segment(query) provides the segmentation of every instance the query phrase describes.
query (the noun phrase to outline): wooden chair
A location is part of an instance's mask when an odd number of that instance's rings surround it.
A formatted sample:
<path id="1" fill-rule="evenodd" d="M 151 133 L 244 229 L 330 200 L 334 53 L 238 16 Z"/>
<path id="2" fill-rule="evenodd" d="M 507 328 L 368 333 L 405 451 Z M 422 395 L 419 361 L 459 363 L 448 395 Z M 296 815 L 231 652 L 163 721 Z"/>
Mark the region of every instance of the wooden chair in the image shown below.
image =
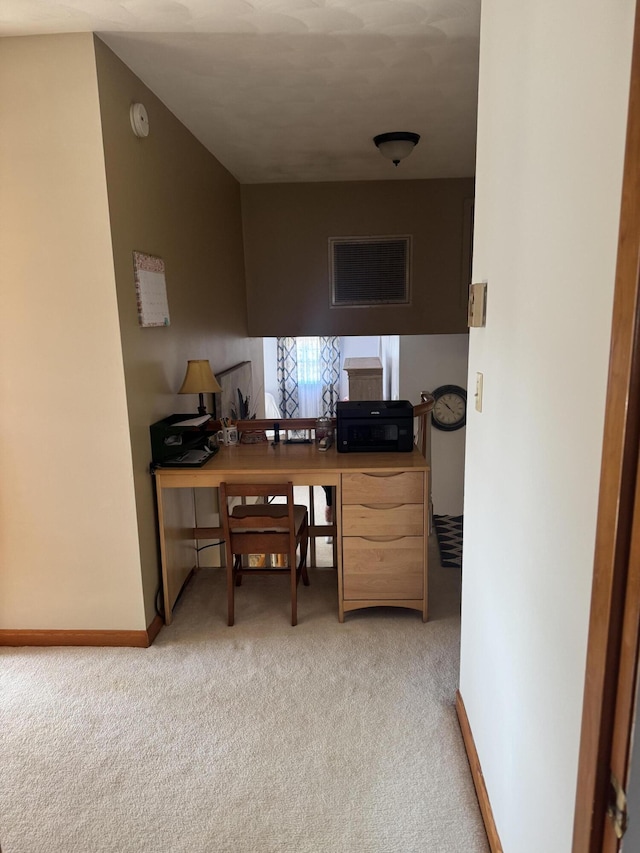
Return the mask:
<path id="1" fill-rule="evenodd" d="M 421 392 L 421 403 L 413 407 L 414 418 L 417 418 L 418 422 L 415 440 L 415 444 L 427 461 L 431 468 L 431 455 L 430 414 L 435 402 L 435 398 L 429 392 Z M 429 484 L 428 509 L 429 528 L 428 532 L 431 533 L 433 528 L 432 478 L 431 471 L 428 480 Z"/>
<path id="2" fill-rule="evenodd" d="M 429 461 L 430 451 L 430 431 L 429 416 L 433 408 L 435 402 L 435 398 L 427 392 L 421 392 L 421 402 L 413 407 L 414 418 L 418 418 L 418 422 L 415 440 L 416 445 L 424 457 Z"/>
<path id="3" fill-rule="evenodd" d="M 238 484 L 222 482 L 220 486 L 220 511 L 226 549 L 228 625 L 234 625 L 234 589 L 241 584 L 243 575 L 260 574 L 284 574 L 290 576 L 291 612 L 291 626 L 297 625 L 297 586 L 301 576 L 305 585 L 309 585 L 306 561 L 309 531 L 306 506 L 293 504 L 293 483 L 279 484 Z M 243 566 L 242 557 L 255 554 L 261 555 L 288 554 L 288 567 L 259 566 Z M 256 498 L 286 497 L 286 503 L 256 503 L 235 506 L 229 511 L 229 497 Z M 296 559 L 298 546 L 300 547 L 300 560 Z"/>

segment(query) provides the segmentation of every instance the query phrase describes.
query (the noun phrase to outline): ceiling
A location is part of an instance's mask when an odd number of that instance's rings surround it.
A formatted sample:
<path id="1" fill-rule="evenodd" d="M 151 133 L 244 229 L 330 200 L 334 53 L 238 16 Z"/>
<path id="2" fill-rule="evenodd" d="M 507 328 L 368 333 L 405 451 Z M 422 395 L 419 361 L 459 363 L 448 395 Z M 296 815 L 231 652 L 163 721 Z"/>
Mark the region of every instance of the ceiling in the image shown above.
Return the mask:
<path id="1" fill-rule="evenodd" d="M 405 179 L 472 176 L 475 169 L 475 148 L 480 0 L 66 0 L 2 0 L 0 7 L 0 36 L 95 31 L 241 183 Z M 396 168 L 381 156 L 371 140 L 376 134 L 399 130 L 418 132 L 422 139 L 411 155 Z"/>

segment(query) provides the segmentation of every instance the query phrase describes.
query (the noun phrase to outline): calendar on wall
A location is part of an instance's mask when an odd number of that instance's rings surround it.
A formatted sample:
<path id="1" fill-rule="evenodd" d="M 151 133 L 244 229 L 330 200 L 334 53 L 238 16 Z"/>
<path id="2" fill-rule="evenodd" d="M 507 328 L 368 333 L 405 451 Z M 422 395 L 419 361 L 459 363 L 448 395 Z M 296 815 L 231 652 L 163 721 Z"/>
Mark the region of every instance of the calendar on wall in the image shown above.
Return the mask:
<path id="1" fill-rule="evenodd" d="M 139 326 L 147 327 L 169 326 L 170 322 L 166 286 L 164 262 L 161 258 L 135 251 L 133 252 L 135 281 Z"/>

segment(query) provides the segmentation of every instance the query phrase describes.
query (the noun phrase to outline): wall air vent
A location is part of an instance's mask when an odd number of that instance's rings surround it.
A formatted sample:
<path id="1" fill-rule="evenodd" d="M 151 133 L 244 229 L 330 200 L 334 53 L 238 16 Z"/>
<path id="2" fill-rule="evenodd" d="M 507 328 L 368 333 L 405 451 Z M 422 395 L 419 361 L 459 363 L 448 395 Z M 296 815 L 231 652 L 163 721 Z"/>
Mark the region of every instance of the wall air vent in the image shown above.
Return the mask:
<path id="1" fill-rule="evenodd" d="M 382 304 L 410 304 L 410 270 L 411 236 L 390 237 L 369 237 L 329 238 L 329 257 L 332 307 L 371 306 Z"/>

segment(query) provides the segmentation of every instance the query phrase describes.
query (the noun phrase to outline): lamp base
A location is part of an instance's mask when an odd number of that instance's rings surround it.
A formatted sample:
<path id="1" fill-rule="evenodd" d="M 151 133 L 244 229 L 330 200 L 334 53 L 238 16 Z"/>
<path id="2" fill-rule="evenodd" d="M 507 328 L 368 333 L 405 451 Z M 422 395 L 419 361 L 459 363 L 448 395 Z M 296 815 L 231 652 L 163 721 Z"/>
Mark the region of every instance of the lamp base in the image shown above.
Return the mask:
<path id="1" fill-rule="evenodd" d="M 198 413 L 200 416 L 208 414 L 215 420 L 216 418 L 216 399 L 215 394 L 212 394 L 212 413 L 207 412 L 204 402 L 203 394 L 199 394 L 199 400 Z"/>

